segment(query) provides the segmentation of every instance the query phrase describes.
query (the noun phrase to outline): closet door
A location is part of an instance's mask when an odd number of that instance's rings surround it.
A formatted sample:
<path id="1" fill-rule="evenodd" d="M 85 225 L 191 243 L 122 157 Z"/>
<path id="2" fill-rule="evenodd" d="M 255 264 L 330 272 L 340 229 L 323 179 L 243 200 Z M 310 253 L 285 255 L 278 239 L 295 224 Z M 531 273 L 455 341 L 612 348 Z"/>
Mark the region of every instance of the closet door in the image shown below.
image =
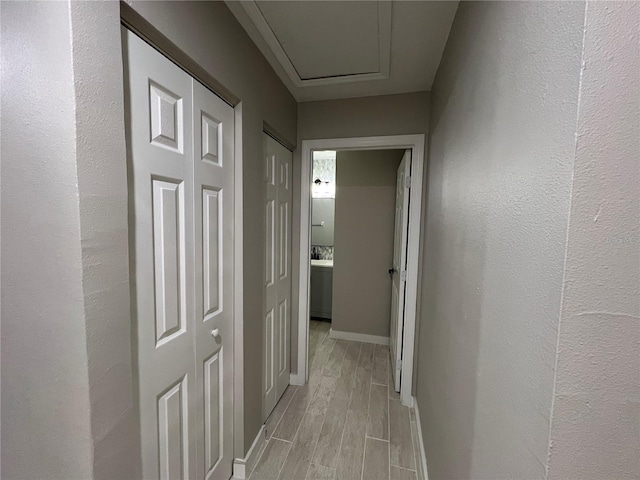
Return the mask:
<path id="1" fill-rule="evenodd" d="M 291 293 L 292 286 L 291 277 L 292 192 L 292 152 L 274 140 L 270 139 L 274 144 L 276 152 L 277 188 L 277 228 L 278 232 L 277 255 L 277 304 L 276 319 L 277 355 L 274 362 L 275 370 L 275 377 L 276 397 L 278 401 L 290 383 L 290 339 Z"/>
<path id="2" fill-rule="evenodd" d="M 143 478 L 178 479 L 195 478 L 196 456 L 194 424 L 193 406 L 197 401 L 194 350 L 193 206 L 192 95 L 192 80 L 188 75 L 128 30 L 123 30 L 123 41 L 128 77 L 128 132 L 131 155 L 129 164 L 130 196 L 133 206 L 131 214 L 131 252 L 134 269 L 133 275 L 137 342 L 137 367 L 138 371 Z"/>
<path id="3" fill-rule="evenodd" d="M 264 372 L 263 376 L 264 396 L 264 420 L 269 415 L 289 384 L 290 368 L 290 326 L 291 304 L 291 229 L 292 187 L 291 183 L 292 161 L 292 153 L 265 133 L 264 139 L 266 196 L 265 205 L 265 243 L 266 247 L 265 284 L 264 347 Z"/>
<path id="4" fill-rule="evenodd" d="M 166 479 L 228 479 L 232 474 L 233 451 L 233 344 L 234 150 L 234 113 L 232 108 L 128 30 L 123 29 L 127 90 L 128 137 L 130 148 L 131 248 L 135 305 L 143 477 Z"/>
<path id="5" fill-rule="evenodd" d="M 227 479 L 231 477 L 233 438 L 233 273 L 234 155 L 234 109 L 193 79 L 193 109 L 195 172 L 194 182 L 195 200 L 195 312 L 196 394 L 200 402 L 197 406 L 198 467 L 196 479 Z"/>

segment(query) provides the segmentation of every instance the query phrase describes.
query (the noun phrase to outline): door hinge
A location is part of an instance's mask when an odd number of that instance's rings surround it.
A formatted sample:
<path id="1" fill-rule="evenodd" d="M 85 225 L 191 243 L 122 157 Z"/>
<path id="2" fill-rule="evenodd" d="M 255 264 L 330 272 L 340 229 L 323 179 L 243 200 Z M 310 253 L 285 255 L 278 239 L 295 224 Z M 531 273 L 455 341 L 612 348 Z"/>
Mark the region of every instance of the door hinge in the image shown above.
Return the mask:
<path id="1" fill-rule="evenodd" d="M 409 175 L 405 177 L 405 188 L 409 189 L 410 187 L 411 189 L 411 175 L 410 177 Z"/>
<path id="2" fill-rule="evenodd" d="M 398 370 L 402 370 L 402 360 L 399 360 L 397 363 L 397 368 Z"/>
<path id="3" fill-rule="evenodd" d="M 407 270 L 402 270 L 401 273 L 401 281 L 406 281 L 407 279 Z"/>

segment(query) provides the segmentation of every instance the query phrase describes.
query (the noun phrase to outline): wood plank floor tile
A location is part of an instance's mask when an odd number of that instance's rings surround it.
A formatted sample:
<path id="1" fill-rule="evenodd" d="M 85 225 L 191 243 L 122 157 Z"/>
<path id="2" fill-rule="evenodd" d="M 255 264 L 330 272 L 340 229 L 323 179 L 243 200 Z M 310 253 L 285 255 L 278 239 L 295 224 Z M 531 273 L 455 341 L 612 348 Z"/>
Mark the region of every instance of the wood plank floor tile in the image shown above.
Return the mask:
<path id="1" fill-rule="evenodd" d="M 388 391 L 390 400 L 391 399 L 400 400 L 400 397 L 399 392 L 395 392 L 394 382 L 392 374 L 392 367 L 390 362 L 388 365 L 388 383 L 389 389 Z"/>
<path id="2" fill-rule="evenodd" d="M 389 352 L 389 347 L 384 345 L 375 345 L 373 357 L 372 378 L 372 383 L 387 385 L 388 380 Z"/>
<path id="3" fill-rule="evenodd" d="M 389 442 L 367 437 L 366 440 L 363 474 L 362 478 L 368 480 L 389 480 Z"/>
<path id="4" fill-rule="evenodd" d="M 298 387 L 290 385 L 285 391 L 265 423 L 266 431 L 266 439 L 268 440 L 272 435 L 295 394 Z"/>
<path id="5" fill-rule="evenodd" d="M 306 480 L 334 480 L 336 473 L 335 469 L 315 464 L 311 464 L 308 471 L 306 476 Z"/>
<path id="6" fill-rule="evenodd" d="M 388 386 L 372 384 L 371 387 L 368 415 L 367 436 L 385 440 L 389 440 L 388 423 Z"/>
<path id="7" fill-rule="evenodd" d="M 399 401 L 393 400 L 389 400 L 389 411 L 390 461 L 391 465 L 397 466 L 413 470 L 415 469 L 414 452 L 411 433 L 411 425 L 408 407 L 402 405 Z"/>
<path id="8" fill-rule="evenodd" d="M 415 415 L 400 403 L 398 394 L 394 391 L 388 347 L 377 345 L 333 339 L 329 337 L 330 322 L 311 321 L 310 326 L 309 349 L 310 359 L 308 384 L 301 387 L 289 387 L 266 422 L 267 445 L 252 474 L 251 480 L 358 480 L 367 479 L 422 480 L 416 460 L 419 456 Z"/>
<path id="9" fill-rule="evenodd" d="M 305 478 L 314 452 L 324 419 L 324 413 L 320 413 L 308 411 L 305 415 L 301 423 L 279 477 L 282 480 L 297 480 Z"/>
<path id="10" fill-rule="evenodd" d="M 305 412 L 311 400 L 313 392 L 316 386 L 309 383 L 305 385 L 298 387 L 286 411 L 272 435 L 272 437 L 288 441 L 292 441 L 301 422 Z"/>
<path id="11" fill-rule="evenodd" d="M 356 480 L 361 478 L 365 445 L 366 425 L 367 414 L 363 412 L 353 411 L 347 413 L 345 427 L 341 444 L 341 448 L 336 469 L 336 480 Z"/>
<path id="12" fill-rule="evenodd" d="M 309 332 L 309 336 L 308 353 L 310 361 L 312 361 L 316 353 L 317 348 L 320 341 L 320 334 L 317 329 L 311 327 Z"/>
<path id="13" fill-rule="evenodd" d="M 336 385 L 338 379 L 326 376 L 321 376 L 314 394 L 309 402 L 308 411 L 318 414 L 324 414 L 326 411 L 330 401 L 334 394 Z"/>
<path id="14" fill-rule="evenodd" d="M 341 340 L 336 340 L 335 345 L 324 367 L 323 374 L 328 376 L 337 377 L 339 376 L 341 367 L 346 353 L 347 349 L 348 342 Z"/>
<path id="15" fill-rule="evenodd" d="M 332 468 L 336 468 L 347 412 L 347 404 L 344 399 L 345 397 L 343 388 L 338 387 L 335 392 L 328 406 L 321 432 L 313 459 L 314 463 Z"/>
<path id="16" fill-rule="evenodd" d="M 343 363 L 344 366 L 354 371 L 358 364 L 362 343 L 358 342 L 348 342 L 348 343 Z"/>
<path id="17" fill-rule="evenodd" d="M 251 480 L 276 480 L 288 454 L 291 445 L 290 443 L 275 439 L 272 439 L 268 441 L 264 451 L 249 478 Z"/>
<path id="18" fill-rule="evenodd" d="M 336 340 L 330 338 L 326 338 L 325 340 L 316 347 L 316 352 L 313 359 L 310 362 L 310 375 L 314 370 L 321 373 L 324 366 L 327 362 L 336 344 Z"/>
<path id="19" fill-rule="evenodd" d="M 417 476 L 415 471 L 409 470 L 394 466 L 390 466 L 390 480 L 417 480 Z"/>
<path id="20" fill-rule="evenodd" d="M 348 409 L 361 412 L 368 413 L 369 402 L 371 382 L 371 370 L 362 367 L 358 367 L 355 376 L 355 382 Z"/>
<path id="21" fill-rule="evenodd" d="M 363 343 L 362 346 L 359 359 L 358 366 L 367 369 L 371 370 L 373 363 L 373 357 L 374 345 L 369 343 Z"/>
<path id="22" fill-rule="evenodd" d="M 335 389 L 329 404 L 315 454 L 313 460 L 314 463 L 332 468 L 336 467 L 350 397 L 354 386 L 355 374 L 355 364 L 357 364 L 360 343 L 350 342 L 341 372 L 340 376 L 337 380 Z"/>

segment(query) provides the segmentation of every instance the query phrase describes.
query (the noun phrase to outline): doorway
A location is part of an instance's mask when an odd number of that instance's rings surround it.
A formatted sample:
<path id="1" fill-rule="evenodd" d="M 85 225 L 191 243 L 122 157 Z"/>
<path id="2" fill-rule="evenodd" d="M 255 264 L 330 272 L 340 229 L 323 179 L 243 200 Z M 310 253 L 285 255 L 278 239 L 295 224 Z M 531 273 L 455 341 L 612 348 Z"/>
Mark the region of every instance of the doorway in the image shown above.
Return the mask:
<path id="1" fill-rule="evenodd" d="M 422 181 L 424 166 L 424 134 L 381 137 L 366 137 L 303 141 L 301 156 L 301 209 L 300 230 L 296 233 L 300 239 L 299 285 L 297 285 L 299 300 L 298 323 L 298 344 L 297 373 L 292 376 L 292 383 L 303 385 L 308 379 L 309 363 L 309 320 L 311 312 L 311 264 L 310 260 L 312 251 L 312 190 L 315 179 L 312 174 L 314 152 L 325 151 L 376 150 L 403 149 L 411 152 L 411 173 L 405 180 L 410 199 L 407 206 L 406 264 L 411 266 L 402 273 L 404 285 L 404 303 L 402 315 L 402 326 L 399 340 L 398 363 L 400 397 L 404 405 L 413 405 L 412 393 L 413 361 L 416 322 L 419 242 L 420 238 L 422 194 Z"/>
<path id="2" fill-rule="evenodd" d="M 317 338 L 316 331 L 330 330 L 330 338 L 390 345 L 390 311 L 393 298 L 400 298 L 399 292 L 392 296 L 393 262 L 396 192 L 404 189 L 404 183 L 397 189 L 397 172 L 406 151 L 401 149 L 314 151 L 313 156 L 311 223 L 310 294 L 310 358 L 312 358 Z M 397 227 L 406 229 L 407 223 L 405 218 Z M 410 157 L 406 164 L 410 167 Z"/>
<path id="3" fill-rule="evenodd" d="M 312 359 L 320 340 L 326 336 L 331 328 L 333 301 L 334 234 L 335 214 L 336 172 L 336 151 L 331 151 L 313 151 L 311 207 L 311 241 L 310 268 L 310 308 L 309 327 L 310 334 L 309 343 L 310 347 L 309 356 Z"/>

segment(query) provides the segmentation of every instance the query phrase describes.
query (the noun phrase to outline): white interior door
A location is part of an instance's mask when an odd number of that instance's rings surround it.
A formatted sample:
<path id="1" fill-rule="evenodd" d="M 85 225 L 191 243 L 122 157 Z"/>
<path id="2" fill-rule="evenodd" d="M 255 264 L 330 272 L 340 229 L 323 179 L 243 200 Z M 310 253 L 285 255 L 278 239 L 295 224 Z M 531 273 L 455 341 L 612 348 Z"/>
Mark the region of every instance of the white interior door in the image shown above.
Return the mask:
<path id="1" fill-rule="evenodd" d="M 411 150 L 407 150 L 397 170 L 397 180 L 394 233 L 394 245 L 392 273 L 391 311 L 390 330 L 390 351 L 395 391 L 400 392 L 402 349 L 406 277 L 407 244 L 409 203 L 409 187 L 411 163 Z"/>
<path id="2" fill-rule="evenodd" d="M 265 177 L 266 188 L 265 217 L 266 252 L 265 279 L 264 354 L 264 372 L 263 376 L 264 398 L 264 420 L 269 415 L 289 384 L 290 372 L 290 353 L 291 271 L 292 187 L 291 183 L 292 163 L 292 153 L 265 133 L 264 138 Z"/>
<path id="3" fill-rule="evenodd" d="M 230 478 L 232 465 L 233 371 L 233 265 L 224 260 L 232 258 L 233 238 L 233 110 L 170 61 L 128 30 L 123 29 L 128 137 L 130 148 L 129 168 L 131 244 L 135 307 L 143 478 L 178 479 Z"/>
<path id="4" fill-rule="evenodd" d="M 229 479 L 232 473 L 233 451 L 233 310 L 234 180 L 234 112 L 232 108 L 194 79 L 193 84 L 194 167 L 195 281 L 195 352 L 197 396 L 196 411 L 197 467 L 197 479 Z"/>

